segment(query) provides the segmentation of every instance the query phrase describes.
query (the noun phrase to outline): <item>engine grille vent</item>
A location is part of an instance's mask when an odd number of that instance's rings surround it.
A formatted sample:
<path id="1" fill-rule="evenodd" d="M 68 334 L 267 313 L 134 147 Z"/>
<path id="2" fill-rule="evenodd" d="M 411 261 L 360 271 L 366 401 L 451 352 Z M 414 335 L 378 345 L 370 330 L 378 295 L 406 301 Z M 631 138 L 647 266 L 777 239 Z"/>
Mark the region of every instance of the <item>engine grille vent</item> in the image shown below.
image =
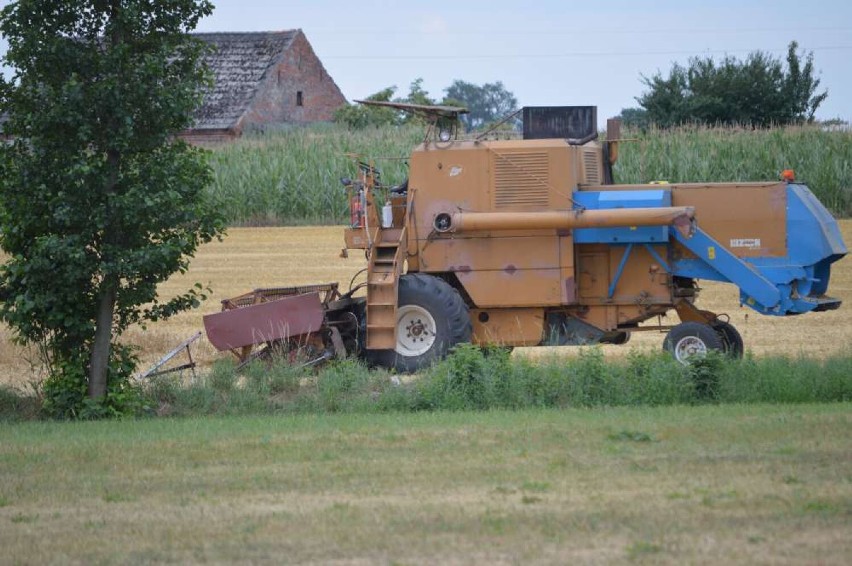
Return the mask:
<path id="1" fill-rule="evenodd" d="M 549 162 L 547 153 L 517 152 L 504 152 L 494 154 L 494 172 L 495 188 L 494 205 L 496 209 L 510 209 L 522 207 L 547 207 L 549 194 Z"/>
<path id="2" fill-rule="evenodd" d="M 597 153 L 596 149 L 584 149 L 583 154 L 583 159 L 585 183 L 595 185 L 601 183 L 601 175 Z"/>

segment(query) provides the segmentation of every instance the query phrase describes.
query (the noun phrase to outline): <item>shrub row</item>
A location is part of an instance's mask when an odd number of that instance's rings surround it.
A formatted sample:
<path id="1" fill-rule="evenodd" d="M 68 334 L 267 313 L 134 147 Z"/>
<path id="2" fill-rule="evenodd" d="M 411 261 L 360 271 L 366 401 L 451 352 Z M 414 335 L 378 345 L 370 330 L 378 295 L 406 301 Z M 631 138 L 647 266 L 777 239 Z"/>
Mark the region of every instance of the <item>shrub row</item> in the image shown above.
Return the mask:
<path id="1" fill-rule="evenodd" d="M 619 406 L 648 406 L 709 403 L 796 403 L 852 401 L 852 355 L 819 360 L 804 358 L 746 358 L 738 361 L 712 355 L 685 367 L 664 354 L 633 351 L 623 359 L 608 361 L 599 348 L 584 349 L 577 357 L 534 360 L 510 356 L 506 350 L 461 345 L 450 357 L 417 376 L 394 376 L 384 371 L 369 369 L 362 362 L 351 359 L 330 364 L 315 373 L 281 362 L 273 363 L 257 362 L 238 374 L 229 360 L 217 363 L 210 373 L 188 383 L 175 376 L 161 376 L 139 387 L 141 414 L 167 416 L 293 413 L 357 413 Z M 0 389 L 0 419 L 13 420 L 33 418 L 38 414 L 36 398 L 7 389 Z"/>

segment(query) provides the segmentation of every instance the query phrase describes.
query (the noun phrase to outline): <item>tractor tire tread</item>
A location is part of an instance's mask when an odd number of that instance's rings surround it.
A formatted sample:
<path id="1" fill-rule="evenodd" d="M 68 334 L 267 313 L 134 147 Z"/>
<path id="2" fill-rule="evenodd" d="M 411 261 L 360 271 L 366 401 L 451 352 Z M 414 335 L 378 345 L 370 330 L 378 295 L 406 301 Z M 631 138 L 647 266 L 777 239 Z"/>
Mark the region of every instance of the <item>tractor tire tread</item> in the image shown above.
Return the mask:
<path id="1" fill-rule="evenodd" d="M 407 358 L 397 354 L 396 350 L 362 350 L 362 354 L 368 363 L 397 371 L 410 373 L 422 369 L 445 356 L 451 347 L 459 343 L 470 342 L 472 335 L 472 326 L 468 308 L 459 292 L 443 279 L 429 274 L 413 273 L 401 276 L 399 283 L 398 305 L 402 306 L 417 297 L 427 297 L 435 303 L 436 311 L 433 316 L 445 317 L 447 324 L 447 336 L 443 339 L 444 344 L 436 344 L 437 350 L 415 357 Z"/>

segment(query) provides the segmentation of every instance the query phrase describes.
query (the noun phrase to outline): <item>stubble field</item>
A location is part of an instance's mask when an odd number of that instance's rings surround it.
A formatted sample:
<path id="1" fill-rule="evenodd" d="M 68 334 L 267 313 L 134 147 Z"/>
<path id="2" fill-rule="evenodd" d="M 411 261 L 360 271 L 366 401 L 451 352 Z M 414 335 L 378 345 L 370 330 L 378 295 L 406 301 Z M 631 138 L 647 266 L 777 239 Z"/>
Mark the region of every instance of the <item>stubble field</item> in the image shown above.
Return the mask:
<path id="1" fill-rule="evenodd" d="M 343 244 L 341 227 L 231 228 L 223 241 L 207 244 L 200 249 L 187 274 L 174 277 L 162 286 L 163 297 L 182 292 L 196 282 L 211 286 L 213 292 L 200 308 L 177 316 L 170 320 L 130 330 L 123 339 L 142 348 L 140 369 L 144 369 L 181 342 L 203 328 L 202 315 L 220 311 L 220 300 L 257 288 L 331 282 L 337 281 L 346 290 L 351 279 L 367 265 L 363 256 L 357 249 L 346 259 L 339 257 Z M 844 300 L 844 305 L 837 311 L 782 318 L 762 316 L 738 304 L 738 291 L 734 286 L 707 282 L 702 284 L 703 290 L 699 303 L 703 308 L 730 315 L 731 321 L 740 331 L 748 349 L 758 356 L 774 355 L 822 357 L 850 352 L 852 341 L 852 261 L 847 257 L 834 265 L 829 293 Z M 9 330 L 0 330 L 0 383 L 25 383 L 41 378 L 34 352 L 11 344 Z M 604 348 L 606 356 L 620 356 L 635 348 L 660 349 L 663 335 L 656 332 L 635 333 L 627 346 L 608 346 Z M 193 348 L 193 355 L 204 369 L 215 360 L 231 354 L 217 352 L 203 337 Z M 515 355 L 535 356 L 556 351 L 565 355 L 576 355 L 577 347 L 519 349 Z M 852 220 L 842 220 L 840 224 L 846 243 L 852 242 Z"/>

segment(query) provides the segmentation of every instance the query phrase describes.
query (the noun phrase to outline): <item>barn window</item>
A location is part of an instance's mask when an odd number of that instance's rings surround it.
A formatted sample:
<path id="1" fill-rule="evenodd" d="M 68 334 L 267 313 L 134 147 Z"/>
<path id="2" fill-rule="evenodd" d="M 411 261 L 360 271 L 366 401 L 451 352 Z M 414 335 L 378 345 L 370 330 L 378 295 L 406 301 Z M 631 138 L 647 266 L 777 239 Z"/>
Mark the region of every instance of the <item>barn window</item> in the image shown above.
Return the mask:
<path id="1" fill-rule="evenodd" d="M 296 96 L 296 105 L 301 107 L 302 105 L 303 107 L 303 95 L 302 91 L 297 91 Z"/>

